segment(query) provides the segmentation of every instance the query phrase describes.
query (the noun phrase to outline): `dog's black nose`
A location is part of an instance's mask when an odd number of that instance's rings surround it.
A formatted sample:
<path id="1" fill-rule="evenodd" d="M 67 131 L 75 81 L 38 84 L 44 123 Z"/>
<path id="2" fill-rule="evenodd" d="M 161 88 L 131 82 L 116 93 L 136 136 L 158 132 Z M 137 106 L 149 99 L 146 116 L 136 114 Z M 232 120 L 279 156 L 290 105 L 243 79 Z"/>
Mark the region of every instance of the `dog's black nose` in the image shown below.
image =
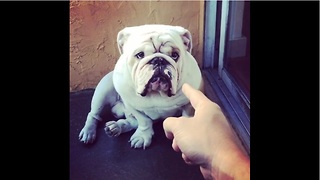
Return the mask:
<path id="1" fill-rule="evenodd" d="M 150 62 L 150 64 L 154 65 L 158 65 L 162 66 L 163 65 L 167 65 L 168 63 L 164 58 L 160 57 L 157 57 L 153 58 Z"/>

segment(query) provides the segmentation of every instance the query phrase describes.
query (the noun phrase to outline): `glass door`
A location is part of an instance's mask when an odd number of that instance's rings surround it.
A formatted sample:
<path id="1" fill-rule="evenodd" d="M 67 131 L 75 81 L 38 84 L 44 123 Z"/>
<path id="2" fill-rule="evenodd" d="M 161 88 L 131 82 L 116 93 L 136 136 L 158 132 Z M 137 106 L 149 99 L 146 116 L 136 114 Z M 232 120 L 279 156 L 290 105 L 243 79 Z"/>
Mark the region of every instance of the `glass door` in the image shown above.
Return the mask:
<path id="1" fill-rule="evenodd" d="M 206 1 L 205 31 L 204 60 L 204 73 L 216 95 L 219 97 L 220 103 L 224 108 L 229 120 L 238 134 L 248 152 L 250 151 L 250 1 Z"/>
<path id="2" fill-rule="evenodd" d="M 234 1 L 230 3 L 229 14 L 228 22 L 229 24 L 227 32 L 226 46 L 227 50 L 224 59 L 224 67 L 230 74 L 234 78 L 235 82 L 239 87 L 250 102 L 250 40 L 250 3 L 247 1 L 243 2 L 239 1 Z"/>
<path id="3" fill-rule="evenodd" d="M 220 44 L 219 65 L 218 69 L 220 77 L 222 78 L 229 90 L 233 95 L 236 100 L 240 105 L 246 113 L 247 116 L 250 117 L 250 2 L 246 1 L 224 1 L 222 4 L 221 33 Z"/>

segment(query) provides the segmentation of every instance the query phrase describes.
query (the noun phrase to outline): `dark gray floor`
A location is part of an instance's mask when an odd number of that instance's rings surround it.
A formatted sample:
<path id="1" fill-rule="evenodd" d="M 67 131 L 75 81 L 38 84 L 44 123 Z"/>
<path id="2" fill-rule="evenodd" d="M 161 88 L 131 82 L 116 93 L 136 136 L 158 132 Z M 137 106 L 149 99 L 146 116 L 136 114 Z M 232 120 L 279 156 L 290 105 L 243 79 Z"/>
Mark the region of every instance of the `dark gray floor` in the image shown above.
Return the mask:
<path id="1" fill-rule="evenodd" d="M 166 139 L 162 126 L 162 122 L 154 123 L 154 128 L 155 134 L 151 145 L 146 150 L 138 149 L 132 149 L 128 141 L 133 133 L 133 131 L 122 134 L 119 137 L 111 138 L 106 135 L 103 128 L 104 123 L 101 123 L 97 131 L 97 138 L 95 143 L 91 145 L 85 145 L 79 142 L 78 135 L 85 122 L 88 111 L 89 113 L 92 95 L 94 90 L 90 89 L 74 93 L 70 93 L 70 180 L 106 180 L 110 179 L 115 180 L 133 180 L 137 179 L 142 180 L 168 180 L 173 179 L 196 180 L 203 179 L 198 166 L 190 166 L 185 164 L 181 157 L 181 153 L 175 152 L 171 146 L 171 140 Z M 106 113 L 106 120 L 110 120 L 112 117 Z"/>

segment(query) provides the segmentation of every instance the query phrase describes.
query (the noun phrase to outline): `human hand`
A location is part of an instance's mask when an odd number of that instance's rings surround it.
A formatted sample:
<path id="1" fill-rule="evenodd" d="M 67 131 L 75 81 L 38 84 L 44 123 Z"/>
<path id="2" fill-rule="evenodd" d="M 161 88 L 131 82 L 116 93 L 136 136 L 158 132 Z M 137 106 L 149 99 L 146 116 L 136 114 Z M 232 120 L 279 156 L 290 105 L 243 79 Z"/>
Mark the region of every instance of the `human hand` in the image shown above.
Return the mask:
<path id="1" fill-rule="evenodd" d="M 164 130 L 168 139 L 173 139 L 172 147 L 176 152 L 182 151 L 182 157 L 187 164 L 200 165 L 200 169 L 205 179 L 210 179 L 214 178 L 218 179 L 235 178 L 240 173 L 242 177 L 248 177 L 249 167 L 249 161 L 241 149 L 239 142 L 219 106 L 215 103 L 211 101 L 201 92 L 192 88 L 189 84 L 184 84 L 182 88 L 183 93 L 187 96 L 195 110 L 195 116 L 190 118 L 184 117 L 176 118 L 172 117 L 165 119 L 163 123 Z M 244 171 L 247 176 L 242 176 Z"/>

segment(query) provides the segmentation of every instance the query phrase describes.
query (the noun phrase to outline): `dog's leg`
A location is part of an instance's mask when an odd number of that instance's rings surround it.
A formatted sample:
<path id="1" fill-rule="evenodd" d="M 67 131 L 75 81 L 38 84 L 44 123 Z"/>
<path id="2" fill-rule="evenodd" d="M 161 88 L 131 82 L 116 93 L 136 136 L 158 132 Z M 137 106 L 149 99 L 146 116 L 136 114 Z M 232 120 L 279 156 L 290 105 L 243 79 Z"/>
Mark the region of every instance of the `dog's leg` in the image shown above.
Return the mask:
<path id="1" fill-rule="evenodd" d="M 146 147 L 150 146 L 152 140 L 152 136 L 154 135 L 153 125 L 153 121 L 148 117 L 144 115 L 146 114 L 142 114 L 142 112 L 132 109 L 132 111 L 131 111 L 136 120 L 137 120 L 138 126 L 135 132 L 131 137 L 129 142 L 131 143 L 131 147 L 137 148 L 141 148 L 145 149 Z"/>
<path id="2" fill-rule="evenodd" d="M 129 142 L 131 143 L 131 147 L 137 148 L 141 148 L 145 149 L 146 147 L 150 146 L 150 145 L 152 141 L 152 137 L 154 134 L 153 127 L 152 127 L 152 120 L 149 120 L 148 124 L 151 124 L 151 125 L 147 126 L 141 126 L 139 125 L 137 129 L 133 135 L 131 137 Z"/>
<path id="3" fill-rule="evenodd" d="M 91 109 L 87 116 L 87 118 L 85 124 L 83 128 L 79 134 L 79 140 L 82 142 L 87 143 L 91 143 L 95 140 L 96 136 L 96 129 L 99 121 L 101 121 L 101 114 L 103 110 L 104 110 L 106 106 L 111 106 L 115 105 L 118 100 L 119 102 L 119 97 L 117 93 L 114 88 L 112 79 L 113 73 L 114 72 L 110 72 L 102 78 L 100 82 L 98 84 L 93 95 L 91 103 Z"/>
<path id="4" fill-rule="evenodd" d="M 105 127 L 104 129 L 107 135 L 111 137 L 116 137 L 120 135 L 122 133 L 123 133 L 133 130 L 131 129 L 135 129 L 138 127 L 138 123 L 136 119 L 131 115 L 127 117 L 129 118 L 124 119 L 120 119 L 117 121 L 110 121 L 106 122 Z"/>
<path id="5" fill-rule="evenodd" d="M 110 121 L 106 122 L 105 127 L 105 131 L 107 135 L 114 137 L 118 136 L 122 133 L 123 133 L 136 129 L 135 133 L 132 135 L 129 142 L 131 143 L 131 147 L 138 148 L 139 148 L 143 147 L 144 149 L 150 145 L 151 143 L 152 137 L 154 133 L 152 125 L 153 125 L 153 121 L 142 113 L 127 105 L 121 104 L 120 108 L 113 108 L 112 112 L 113 111 L 121 111 L 122 107 L 127 107 L 125 108 L 124 108 L 126 119 L 120 119 L 117 121 Z"/>

